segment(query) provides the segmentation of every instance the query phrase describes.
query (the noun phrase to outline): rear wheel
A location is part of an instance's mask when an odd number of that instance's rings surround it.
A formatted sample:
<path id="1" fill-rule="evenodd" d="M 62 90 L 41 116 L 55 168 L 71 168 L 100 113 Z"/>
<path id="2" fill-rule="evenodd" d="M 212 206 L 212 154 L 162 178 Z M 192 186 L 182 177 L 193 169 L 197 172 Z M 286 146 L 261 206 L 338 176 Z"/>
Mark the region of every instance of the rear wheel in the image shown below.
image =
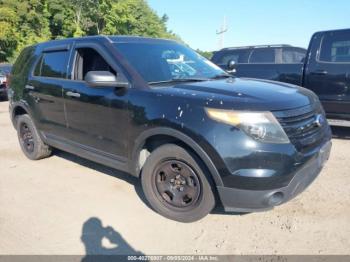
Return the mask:
<path id="1" fill-rule="evenodd" d="M 36 128 L 29 115 L 25 114 L 26 115 L 21 115 L 17 117 L 16 121 L 17 125 L 16 127 L 19 141 L 21 148 L 23 152 L 29 159 L 34 160 L 42 159 L 51 155 L 51 148 L 46 144 L 42 140 Z"/>
<path id="2" fill-rule="evenodd" d="M 142 186 L 146 197 L 153 209 L 162 215 L 171 219 L 182 222 L 192 222 L 200 219 L 207 215 L 215 207 L 215 199 L 210 179 L 205 175 L 203 166 L 196 156 L 187 151 L 183 148 L 179 146 L 171 144 L 166 144 L 154 150 L 151 155 L 147 158 L 142 170 Z"/>

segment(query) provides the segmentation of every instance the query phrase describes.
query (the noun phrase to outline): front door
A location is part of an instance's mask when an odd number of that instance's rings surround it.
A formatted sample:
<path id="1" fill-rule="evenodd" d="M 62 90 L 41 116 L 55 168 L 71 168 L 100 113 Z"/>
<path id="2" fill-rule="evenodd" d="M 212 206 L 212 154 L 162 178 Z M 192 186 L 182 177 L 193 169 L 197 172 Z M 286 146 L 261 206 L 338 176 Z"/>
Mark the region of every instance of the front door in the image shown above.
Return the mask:
<path id="1" fill-rule="evenodd" d="M 85 45 L 75 45 L 72 66 L 72 73 L 69 88 L 64 88 L 65 105 L 67 117 L 68 133 L 67 138 L 77 146 L 89 151 L 112 158 L 116 158 L 124 162 L 127 158 L 128 136 L 128 119 L 127 105 L 128 101 L 126 88 L 122 90 L 111 87 L 91 87 L 84 80 L 85 75 L 90 71 L 108 71 L 118 75 L 118 78 L 122 77 L 121 73 L 117 71 L 117 68 L 106 62 L 108 55 L 103 50 Z"/>
<path id="2" fill-rule="evenodd" d="M 319 40 L 318 51 L 315 59 L 310 60 L 306 74 L 305 87 L 314 91 L 319 97 L 323 105 L 328 116 L 350 114 L 350 30 L 340 30 L 342 31 L 327 32 L 315 39 L 315 41 Z"/>

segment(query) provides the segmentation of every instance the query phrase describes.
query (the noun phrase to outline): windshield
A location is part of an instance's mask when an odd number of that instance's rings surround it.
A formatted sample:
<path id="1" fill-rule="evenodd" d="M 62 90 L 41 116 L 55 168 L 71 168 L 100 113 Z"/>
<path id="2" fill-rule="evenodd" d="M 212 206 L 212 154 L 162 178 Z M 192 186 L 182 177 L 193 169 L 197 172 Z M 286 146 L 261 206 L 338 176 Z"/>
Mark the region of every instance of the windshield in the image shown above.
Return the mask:
<path id="1" fill-rule="evenodd" d="M 221 69 L 189 48 L 176 43 L 168 42 L 170 43 L 115 43 L 116 46 L 119 51 L 147 82 L 152 83 L 181 80 L 206 80 L 213 78 L 226 73 Z"/>

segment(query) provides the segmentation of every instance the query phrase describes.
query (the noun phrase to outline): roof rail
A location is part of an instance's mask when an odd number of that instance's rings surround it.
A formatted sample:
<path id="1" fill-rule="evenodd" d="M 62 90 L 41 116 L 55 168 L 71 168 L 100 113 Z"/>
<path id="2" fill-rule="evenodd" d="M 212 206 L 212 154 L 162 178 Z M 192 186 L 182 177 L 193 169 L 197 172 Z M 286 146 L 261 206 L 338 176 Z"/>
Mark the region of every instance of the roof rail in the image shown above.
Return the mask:
<path id="1" fill-rule="evenodd" d="M 221 49 L 222 50 L 240 49 L 255 48 L 262 48 L 279 47 L 292 47 L 292 45 L 284 44 L 275 44 L 271 45 L 261 45 L 245 46 L 233 47 L 229 47 Z"/>

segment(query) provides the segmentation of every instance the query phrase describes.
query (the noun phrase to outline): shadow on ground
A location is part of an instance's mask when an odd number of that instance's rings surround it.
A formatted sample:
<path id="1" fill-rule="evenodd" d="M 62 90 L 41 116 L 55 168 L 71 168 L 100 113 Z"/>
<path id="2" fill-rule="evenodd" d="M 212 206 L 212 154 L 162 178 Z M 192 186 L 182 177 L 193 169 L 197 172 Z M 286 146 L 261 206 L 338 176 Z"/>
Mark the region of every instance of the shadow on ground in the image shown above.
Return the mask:
<path id="1" fill-rule="evenodd" d="M 333 138 L 344 139 L 350 140 L 350 127 L 343 127 L 333 126 L 331 127 L 332 131 Z"/>
<path id="2" fill-rule="evenodd" d="M 66 152 L 55 149 L 54 154 L 59 157 L 73 162 L 83 166 L 89 168 L 93 169 L 99 172 L 116 178 L 121 179 L 129 183 L 134 186 L 135 191 L 141 200 L 150 208 L 151 208 L 148 203 L 143 193 L 140 181 L 138 178 L 131 175 L 127 173 L 111 168 L 97 163 L 80 157 Z"/>
<path id="3" fill-rule="evenodd" d="M 113 227 L 109 226 L 103 227 L 102 223 L 100 219 L 95 217 L 91 217 L 83 224 L 82 231 L 81 240 L 85 247 L 86 256 L 82 260 L 82 262 L 103 261 L 123 261 L 128 259 L 126 255 L 139 256 L 145 255 L 143 253 L 134 249 Z"/>
<path id="4" fill-rule="evenodd" d="M 147 201 L 143 192 L 140 181 L 139 179 L 127 173 L 111 168 L 80 157 L 66 152 L 55 149 L 54 153 L 55 155 L 69 161 L 71 161 L 83 166 L 90 168 L 102 173 L 116 178 L 121 179 L 133 185 L 135 189 L 135 191 L 139 197 L 149 208 L 153 210 Z M 225 215 L 244 215 L 249 213 L 244 213 L 226 212 L 221 204 L 218 199 L 217 205 L 210 214 Z"/>

